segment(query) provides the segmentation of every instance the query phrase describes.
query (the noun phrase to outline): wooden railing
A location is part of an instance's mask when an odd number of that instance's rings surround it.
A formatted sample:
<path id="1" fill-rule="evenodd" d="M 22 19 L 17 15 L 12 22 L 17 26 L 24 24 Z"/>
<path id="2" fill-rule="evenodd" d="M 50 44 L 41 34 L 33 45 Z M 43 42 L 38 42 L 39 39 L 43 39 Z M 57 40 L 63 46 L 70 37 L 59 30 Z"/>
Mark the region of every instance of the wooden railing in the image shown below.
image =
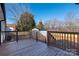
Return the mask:
<path id="1" fill-rule="evenodd" d="M 31 39 L 36 39 L 34 40 L 39 41 L 46 42 L 46 38 L 40 33 L 38 32 L 34 32 L 34 33 L 31 31 L 3 31 L 0 33 L 5 33 L 5 37 L 4 42 L 5 42 L 9 41 L 7 42 L 13 41 L 17 41 L 18 43 L 18 40 Z"/>
<path id="2" fill-rule="evenodd" d="M 34 39 L 36 39 L 36 41 L 41 40 L 39 41 L 47 42 L 48 45 L 51 45 L 56 47 L 59 48 L 66 50 L 70 52 L 72 52 L 76 54 L 79 54 L 79 33 L 77 32 L 67 32 L 53 31 L 47 31 L 47 39 L 43 38 L 45 37 L 41 35 L 41 34 L 37 32 L 35 33 L 37 34 L 33 33 L 34 37 L 35 35 Z M 21 39 L 22 41 L 22 39 L 33 38 L 33 37 L 31 33 L 32 32 L 21 32 L 11 31 L 13 32 L 9 31 L 6 31 L 5 33 L 5 37 L 7 41 L 7 38 L 11 36 L 11 37 L 13 41 L 17 41 Z"/>
<path id="3" fill-rule="evenodd" d="M 47 39 L 48 45 L 52 45 L 59 48 L 72 52 L 76 54 L 79 54 L 79 33 L 77 32 L 67 32 L 53 31 L 47 31 Z"/>

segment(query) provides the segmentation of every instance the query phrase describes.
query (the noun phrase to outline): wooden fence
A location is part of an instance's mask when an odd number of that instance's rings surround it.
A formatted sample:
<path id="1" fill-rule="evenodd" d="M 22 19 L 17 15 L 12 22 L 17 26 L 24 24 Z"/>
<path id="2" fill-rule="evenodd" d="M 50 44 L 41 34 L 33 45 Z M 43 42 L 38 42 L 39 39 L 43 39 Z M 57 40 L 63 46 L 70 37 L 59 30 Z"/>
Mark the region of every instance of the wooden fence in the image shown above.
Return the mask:
<path id="1" fill-rule="evenodd" d="M 19 32 L 17 31 L 5 31 L 5 41 L 3 42 L 12 41 L 16 41 L 24 39 L 30 38 L 30 32 L 28 31 Z"/>

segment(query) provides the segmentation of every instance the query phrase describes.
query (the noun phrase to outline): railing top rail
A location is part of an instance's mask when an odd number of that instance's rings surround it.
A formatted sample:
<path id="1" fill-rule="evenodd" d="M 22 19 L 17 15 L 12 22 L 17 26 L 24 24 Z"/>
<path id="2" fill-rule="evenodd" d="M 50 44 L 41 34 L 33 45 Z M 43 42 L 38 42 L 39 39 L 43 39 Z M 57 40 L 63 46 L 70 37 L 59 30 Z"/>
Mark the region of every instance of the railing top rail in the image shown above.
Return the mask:
<path id="1" fill-rule="evenodd" d="M 48 31 L 46 32 L 53 33 L 59 33 L 70 34 L 79 34 L 79 32 L 73 32 L 61 31 Z"/>
<path id="2" fill-rule="evenodd" d="M 0 31 L 3 32 L 31 32 L 29 31 Z"/>

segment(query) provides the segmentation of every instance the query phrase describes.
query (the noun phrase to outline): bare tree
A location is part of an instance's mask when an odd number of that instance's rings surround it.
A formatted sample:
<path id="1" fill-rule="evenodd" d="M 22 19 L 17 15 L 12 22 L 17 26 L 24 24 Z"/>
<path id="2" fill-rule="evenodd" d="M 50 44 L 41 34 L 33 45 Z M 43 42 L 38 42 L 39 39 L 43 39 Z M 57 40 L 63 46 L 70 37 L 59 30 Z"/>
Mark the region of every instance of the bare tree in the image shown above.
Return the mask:
<path id="1" fill-rule="evenodd" d="M 77 20 L 77 16 L 73 13 L 69 13 L 68 15 L 67 13 L 67 18 L 65 20 L 65 26 L 63 27 L 65 27 L 67 31 L 77 31 L 78 25 L 79 25 Z"/>
<path id="2" fill-rule="evenodd" d="M 45 28 L 47 28 L 49 30 L 59 30 L 59 26 L 60 28 L 62 24 L 61 23 L 57 18 L 54 18 L 54 19 L 46 21 L 45 26 L 44 24 Z"/>

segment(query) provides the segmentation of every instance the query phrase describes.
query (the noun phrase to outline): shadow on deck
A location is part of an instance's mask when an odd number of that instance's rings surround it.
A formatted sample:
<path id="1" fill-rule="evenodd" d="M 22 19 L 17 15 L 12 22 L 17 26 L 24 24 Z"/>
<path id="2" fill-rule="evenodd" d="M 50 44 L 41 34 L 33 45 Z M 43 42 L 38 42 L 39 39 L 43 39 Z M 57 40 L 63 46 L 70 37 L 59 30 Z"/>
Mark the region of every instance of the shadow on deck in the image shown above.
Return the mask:
<path id="1" fill-rule="evenodd" d="M 17 43 L 16 41 L 2 44 L 0 47 L 0 55 L 3 56 L 74 56 L 74 54 L 69 52 L 67 52 L 63 50 L 50 46 L 49 46 L 46 44 L 39 41 L 38 41 L 31 39 L 26 39 L 24 40 L 19 40 Z"/>

